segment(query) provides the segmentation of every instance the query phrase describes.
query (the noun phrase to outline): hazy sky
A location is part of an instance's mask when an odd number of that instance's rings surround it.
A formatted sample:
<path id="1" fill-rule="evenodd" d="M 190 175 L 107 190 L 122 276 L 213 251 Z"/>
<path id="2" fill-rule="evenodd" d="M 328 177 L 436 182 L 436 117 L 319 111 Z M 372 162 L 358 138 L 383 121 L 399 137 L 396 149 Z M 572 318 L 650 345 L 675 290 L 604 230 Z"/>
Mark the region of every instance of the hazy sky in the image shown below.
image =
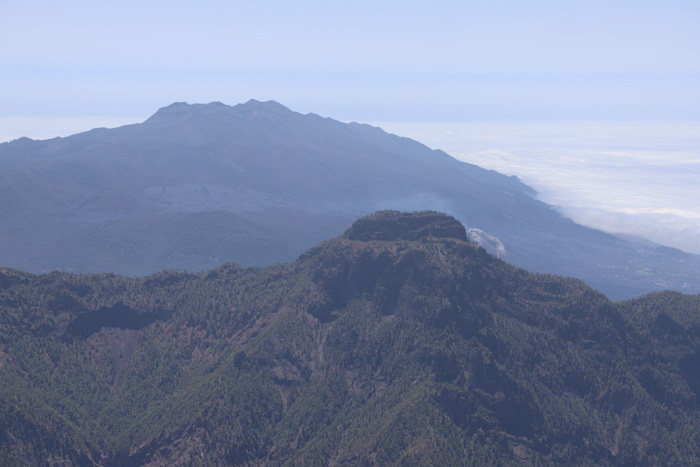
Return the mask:
<path id="1" fill-rule="evenodd" d="M 699 0 L 453 1 L 249 1 L 84 1 L 0 0 L 0 117 L 33 116 L 147 116 L 173 101 L 241 103 L 251 98 L 277 100 L 300 112 L 313 112 L 343 120 L 375 121 L 589 120 L 700 120 L 700 4 Z"/>

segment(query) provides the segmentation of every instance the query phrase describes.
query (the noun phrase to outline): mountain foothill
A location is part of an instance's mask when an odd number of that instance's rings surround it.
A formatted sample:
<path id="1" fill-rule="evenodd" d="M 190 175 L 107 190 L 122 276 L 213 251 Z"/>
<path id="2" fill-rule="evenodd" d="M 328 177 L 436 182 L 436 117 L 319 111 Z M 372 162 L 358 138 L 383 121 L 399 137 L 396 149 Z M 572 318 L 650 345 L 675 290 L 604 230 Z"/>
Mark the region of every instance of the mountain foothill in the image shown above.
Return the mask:
<path id="1" fill-rule="evenodd" d="M 435 212 L 382 211 L 357 220 L 344 234 L 316 245 L 293 262 L 255 269 L 229 264 L 201 273 L 165 271 L 137 279 L 108 274 L 82 275 L 59 272 L 37 275 L 6 268 L 0 270 L 0 393 L 0 454 L 7 465 L 610 465 L 697 465 L 700 454 L 700 297 L 666 291 L 616 303 L 577 279 L 526 271 L 498 259 L 468 239 L 466 228 L 453 217 Z"/>

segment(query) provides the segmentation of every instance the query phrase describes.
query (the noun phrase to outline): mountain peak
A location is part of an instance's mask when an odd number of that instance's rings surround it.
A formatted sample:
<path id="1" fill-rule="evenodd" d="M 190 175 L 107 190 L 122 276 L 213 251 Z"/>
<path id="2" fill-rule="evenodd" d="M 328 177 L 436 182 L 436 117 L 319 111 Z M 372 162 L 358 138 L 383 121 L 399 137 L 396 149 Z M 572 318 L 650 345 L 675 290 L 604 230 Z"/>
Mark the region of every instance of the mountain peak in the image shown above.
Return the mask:
<path id="1" fill-rule="evenodd" d="M 466 241 L 466 231 L 463 225 L 452 216 L 434 211 L 421 211 L 408 213 L 396 211 L 379 211 L 358 220 L 345 232 L 344 236 L 351 240 L 370 241 L 374 240 L 387 241 L 407 240 L 412 241 L 430 237 L 437 238 L 449 238 Z"/>
<path id="2" fill-rule="evenodd" d="M 294 113 L 293 111 L 281 104 L 273 100 L 265 101 L 259 101 L 254 99 L 250 99 L 245 103 L 234 106 L 233 109 L 239 114 L 247 118 L 255 116 L 286 116 Z"/>
<path id="3" fill-rule="evenodd" d="M 160 109 L 145 122 L 152 123 L 169 123 L 178 122 L 195 118 L 210 118 L 228 114 L 237 114 L 246 117 L 261 113 L 270 113 L 275 114 L 290 113 L 291 110 L 275 101 L 272 100 L 264 102 L 252 99 L 245 103 L 232 106 L 227 105 L 220 102 L 213 102 L 205 104 L 190 104 L 186 102 L 176 102 Z"/>
<path id="4" fill-rule="evenodd" d="M 265 101 L 259 101 L 254 99 L 250 99 L 245 103 L 236 105 L 234 108 L 246 109 L 260 111 L 260 110 L 271 111 L 275 111 L 277 112 L 282 111 L 289 112 L 290 109 L 279 103 L 273 100 Z"/>
<path id="5" fill-rule="evenodd" d="M 206 104 L 190 104 L 186 102 L 176 102 L 161 108 L 145 122 L 151 123 L 158 122 L 170 122 L 179 121 L 195 117 L 214 115 L 229 111 L 233 108 L 220 102 L 213 102 Z"/>

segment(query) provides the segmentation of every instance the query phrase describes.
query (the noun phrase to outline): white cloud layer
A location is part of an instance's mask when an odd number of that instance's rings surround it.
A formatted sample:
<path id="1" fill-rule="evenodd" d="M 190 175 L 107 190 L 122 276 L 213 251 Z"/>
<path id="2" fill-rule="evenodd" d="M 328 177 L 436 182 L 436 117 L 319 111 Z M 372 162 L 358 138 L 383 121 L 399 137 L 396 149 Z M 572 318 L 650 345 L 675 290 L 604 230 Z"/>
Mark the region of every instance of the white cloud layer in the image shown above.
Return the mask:
<path id="1" fill-rule="evenodd" d="M 582 224 L 610 232 L 637 235 L 661 244 L 700 254 L 700 122 L 661 123 L 637 122 L 633 123 L 551 122 L 547 123 L 379 123 L 388 131 L 419 140 L 432 147 L 442 149 L 459 159 L 510 175 L 516 175 L 537 190 L 541 200 L 559 207 L 564 214 Z"/>

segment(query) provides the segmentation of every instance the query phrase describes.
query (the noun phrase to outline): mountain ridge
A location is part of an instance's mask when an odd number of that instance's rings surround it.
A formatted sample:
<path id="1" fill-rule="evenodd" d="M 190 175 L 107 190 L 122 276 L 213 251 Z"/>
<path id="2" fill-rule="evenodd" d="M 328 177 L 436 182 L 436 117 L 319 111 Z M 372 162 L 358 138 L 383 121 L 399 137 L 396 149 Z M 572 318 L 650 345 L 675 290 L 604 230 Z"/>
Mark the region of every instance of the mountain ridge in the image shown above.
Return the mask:
<path id="1" fill-rule="evenodd" d="M 0 145 L 0 195 L 5 202 L 0 206 L 0 264 L 32 271 L 114 272 L 138 277 L 164 269 L 205 270 L 230 261 L 259 266 L 290 261 L 320 240 L 342 233 L 355 219 L 380 209 L 445 211 L 458 217 L 472 232 L 482 231 L 504 247 L 499 254 L 509 262 L 532 270 L 579 277 L 618 300 L 655 290 L 674 289 L 686 292 L 700 291 L 700 256 L 676 254 L 581 227 L 534 198 L 535 192 L 516 178 L 458 161 L 441 151 L 364 124 L 347 124 L 313 114 L 302 115 L 277 103 L 252 100 L 232 107 L 221 103 L 201 104 L 177 103 L 163 108 L 143 123 L 111 129 L 97 129 L 64 138 L 42 141 L 22 141 Z"/>

